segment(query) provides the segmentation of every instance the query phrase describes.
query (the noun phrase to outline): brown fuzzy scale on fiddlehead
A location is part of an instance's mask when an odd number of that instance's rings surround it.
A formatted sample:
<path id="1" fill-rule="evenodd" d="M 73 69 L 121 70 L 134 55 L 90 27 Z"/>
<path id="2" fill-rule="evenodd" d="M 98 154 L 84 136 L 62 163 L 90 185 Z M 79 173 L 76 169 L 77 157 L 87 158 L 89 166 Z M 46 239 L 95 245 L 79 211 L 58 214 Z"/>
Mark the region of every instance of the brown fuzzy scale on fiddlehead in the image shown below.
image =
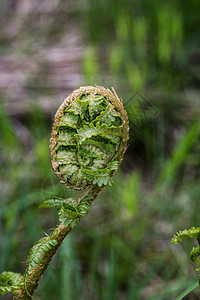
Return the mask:
<path id="1" fill-rule="evenodd" d="M 86 86 L 76 90 L 63 101 L 56 114 L 51 137 L 51 151 L 52 165 L 55 172 L 60 181 L 65 184 L 68 188 L 78 190 L 84 190 L 97 184 L 100 186 L 108 184 L 114 172 L 121 160 L 126 147 L 128 136 L 128 131 L 127 116 L 121 101 L 120 101 L 115 92 L 112 92 L 108 89 L 101 87 Z"/>
<path id="2" fill-rule="evenodd" d="M 89 210 L 92 203 L 101 191 L 105 185 L 110 184 L 112 176 L 117 169 L 125 151 L 128 138 L 128 124 L 127 115 L 122 103 L 114 91 L 98 86 L 86 86 L 76 90 L 63 101 L 56 114 L 52 130 L 51 141 L 51 155 L 52 167 L 61 183 L 64 183 L 67 188 L 81 191 L 76 197 L 67 199 L 51 199 L 44 202 L 43 207 L 52 207 L 59 210 L 59 219 L 60 223 L 50 235 L 41 239 L 31 248 L 27 262 L 27 266 L 24 277 L 19 273 L 5 272 L 0 276 L 0 283 L 5 286 L 0 286 L 0 293 L 11 292 L 17 300 L 27 300 L 34 299 L 32 296 L 38 285 L 40 279 L 54 255 L 64 239 L 71 231 L 76 224 Z"/>

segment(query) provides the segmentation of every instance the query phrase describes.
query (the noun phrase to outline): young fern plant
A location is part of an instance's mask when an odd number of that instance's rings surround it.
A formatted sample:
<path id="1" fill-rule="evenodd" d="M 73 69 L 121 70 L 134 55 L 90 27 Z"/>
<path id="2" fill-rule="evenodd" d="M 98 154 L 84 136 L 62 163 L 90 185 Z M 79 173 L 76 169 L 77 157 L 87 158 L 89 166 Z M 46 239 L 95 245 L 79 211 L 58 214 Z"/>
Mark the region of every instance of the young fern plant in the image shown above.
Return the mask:
<path id="1" fill-rule="evenodd" d="M 59 217 L 59 224 L 50 235 L 39 240 L 30 250 L 24 275 L 12 272 L 3 272 L 0 277 L 0 293 L 3 295 L 7 293 L 12 293 L 13 299 L 22 300 L 33 299 L 34 292 L 38 285 L 40 279 L 64 239 L 79 221 L 81 217 L 88 213 L 92 203 L 105 186 L 112 183 L 112 178 L 118 167 L 123 157 L 126 147 L 128 139 L 128 122 L 127 115 L 122 103 L 113 89 L 111 90 L 98 86 L 86 86 L 76 90 L 63 101 L 56 114 L 52 130 L 51 141 L 51 160 L 53 169 L 58 178 L 67 188 L 77 190 L 78 194 L 72 198 L 64 199 L 51 199 L 44 202 L 41 206 L 46 207 L 57 208 Z"/>
<path id="2" fill-rule="evenodd" d="M 172 243 L 177 244 L 188 238 L 193 238 L 198 243 L 196 247 L 193 247 L 190 253 L 190 255 L 191 261 L 199 265 L 199 268 L 195 268 L 196 271 L 200 271 L 200 233 L 200 228 L 198 227 L 191 227 L 193 228 L 181 230 L 174 235 L 172 239 Z M 200 274 L 199 276 L 199 285 L 200 283 Z"/>

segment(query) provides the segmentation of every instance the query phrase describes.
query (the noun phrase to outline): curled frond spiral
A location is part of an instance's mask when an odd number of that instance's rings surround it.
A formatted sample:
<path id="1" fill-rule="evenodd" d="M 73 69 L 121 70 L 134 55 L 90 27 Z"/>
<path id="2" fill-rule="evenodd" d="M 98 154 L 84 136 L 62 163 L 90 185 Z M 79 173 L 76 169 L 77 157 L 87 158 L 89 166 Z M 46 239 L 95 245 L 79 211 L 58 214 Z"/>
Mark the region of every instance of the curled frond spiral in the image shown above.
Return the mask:
<path id="1" fill-rule="evenodd" d="M 52 166 L 60 182 L 64 183 L 67 188 L 78 190 L 84 190 L 97 184 L 100 187 L 111 182 L 111 178 L 114 172 L 117 168 L 125 151 L 128 138 L 128 127 L 127 116 L 122 103 L 117 96 L 114 90 L 112 92 L 108 89 L 98 86 L 86 86 L 76 90 L 65 99 L 59 108 L 55 116 L 51 139 L 51 152 Z"/>
<path id="2" fill-rule="evenodd" d="M 200 266 L 200 231 L 200 227 L 191 227 L 193 228 L 181 230 L 174 235 L 172 239 L 173 244 L 177 244 L 188 238 L 192 238 L 198 242 L 198 245 L 191 250 L 190 257 L 192 261 Z M 196 271 L 200 271 L 200 268 L 195 268 Z M 199 276 L 199 285 L 200 283 L 200 274 Z"/>

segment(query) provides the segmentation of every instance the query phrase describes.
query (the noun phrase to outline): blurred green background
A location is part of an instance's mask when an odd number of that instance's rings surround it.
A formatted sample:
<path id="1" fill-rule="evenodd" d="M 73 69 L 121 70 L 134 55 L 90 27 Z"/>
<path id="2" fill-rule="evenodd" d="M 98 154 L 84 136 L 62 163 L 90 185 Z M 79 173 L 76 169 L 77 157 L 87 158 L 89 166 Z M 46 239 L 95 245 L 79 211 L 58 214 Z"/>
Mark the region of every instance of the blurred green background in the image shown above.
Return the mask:
<path id="1" fill-rule="evenodd" d="M 83 1 L 41 0 L 0 0 L 0 202 L 0 271 L 7 270 L 24 273 L 29 247 L 58 223 L 57 214 L 50 209 L 38 209 L 39 205 L 46 199 L 57 197 L 66 197 L 67 191 L 58 181 L 51 168 L 49 149 L 49 141 L 53 117 L 63 98 L 81 85 L 95 85 L 114 86 L 128 111 L 130 126 L 130 139 L 123 163 L 114 180 L 113 186 L 106 189 L 93 205 L 89 213 L 67 238 L 43 277 L 34 297 L 39 300 L 124 300 L 141 299 L 164 300 L 173 299 L 197 280 L 198 276 L 188 256 L 194 242 L 186 241 L 177 247 L 170 242 L 177 230 L 200 225 L 199 209 L 200 181 L 200 32 L 199 0 L 173 1 L 149 0 L 87 0 Z M 200 299 L 200 291 L 198 287 L 184 299 Z M 0 298 L 7 300 L 12 298 L 7 295 Z"/>

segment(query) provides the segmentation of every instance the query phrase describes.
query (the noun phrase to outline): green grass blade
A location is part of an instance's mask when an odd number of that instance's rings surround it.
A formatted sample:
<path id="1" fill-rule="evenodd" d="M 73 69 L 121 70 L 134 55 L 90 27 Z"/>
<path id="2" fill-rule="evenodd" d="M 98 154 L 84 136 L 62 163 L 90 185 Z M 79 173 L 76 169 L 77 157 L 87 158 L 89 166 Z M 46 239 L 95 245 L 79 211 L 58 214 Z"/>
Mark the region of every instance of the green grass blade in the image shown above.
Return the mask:
<path id="1" fill-rule="evenodd" d="M 194 124 L 183 136 L 183 137 L 178 143 L 175 147 L 172 156 L 168 161 L 163 169 L 157 182 L 157 186 L 158 188 L 164 184 L 166 185 L 170 183 L 175 177 L 179 167 L 184 162 L 188 155 L 188 154 L 196 140 L 197 139 L 200 132 L 200 120 L 198 117 L 198 119 Z"/>
<path id="2" fill-rule="evenodd" d="M 198 280 L 197 282 L 195 282 L 192 284 L 183 292 L 175 299 L 177 300 L 181 300 L 186 296 L 198 286 L 199 286 Z"/>

